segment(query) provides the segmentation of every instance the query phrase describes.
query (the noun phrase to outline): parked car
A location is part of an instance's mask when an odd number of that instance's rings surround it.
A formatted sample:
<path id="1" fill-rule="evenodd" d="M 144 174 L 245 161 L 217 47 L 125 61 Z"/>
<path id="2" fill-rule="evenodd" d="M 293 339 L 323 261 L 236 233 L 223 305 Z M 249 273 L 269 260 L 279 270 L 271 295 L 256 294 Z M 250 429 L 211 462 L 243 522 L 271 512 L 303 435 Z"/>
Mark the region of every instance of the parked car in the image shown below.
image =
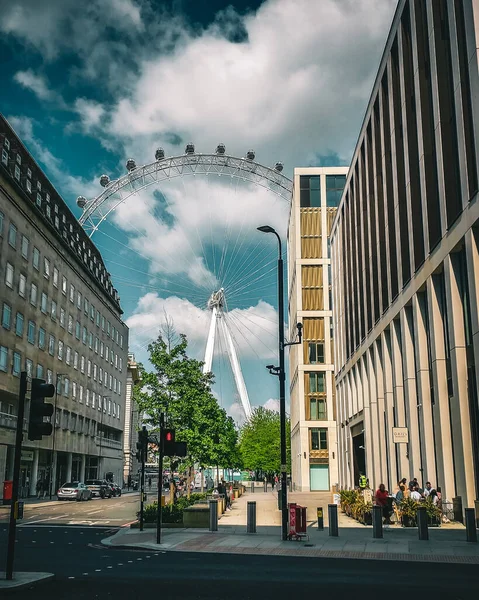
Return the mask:
<path id="1" fill-rule="evenodd" d="M 105 480 L 94 479 L 86 480 L 86 486 L 91 492 L 93 497 L 107 498 L 111 498 L 113 494 L 112 490 L 108 484 Z"/>
<path id="2" fill-rule="evenodd" d="M 78 501 L 89 500 L 92 498 L 92 493 L 90 489 L 84 484 L 80 482 L 69 482 L 64 484 L 63 484 L 57 492 L 57 496 L 58 500 L 74 500 Z"/>
<path id="3" fill-rule="evenodd" d="M 121 487 L 117 484 L 113 482 L 108 482 L 108 484 L 110 487 L 112 491 L 113 497 L 117 497 L 116 496 L 120 497 L 122 492 Z"/>

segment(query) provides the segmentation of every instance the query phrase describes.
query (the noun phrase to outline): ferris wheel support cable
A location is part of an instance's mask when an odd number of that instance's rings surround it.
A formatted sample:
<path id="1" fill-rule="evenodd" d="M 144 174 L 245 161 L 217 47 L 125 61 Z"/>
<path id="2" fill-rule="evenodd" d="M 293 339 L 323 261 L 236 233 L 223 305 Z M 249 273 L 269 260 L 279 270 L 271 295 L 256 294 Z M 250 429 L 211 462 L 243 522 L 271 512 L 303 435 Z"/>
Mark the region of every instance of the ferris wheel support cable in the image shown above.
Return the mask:
<path id="1" fill-rule="evenodd" d="M 263 330 L 267 335 L 272 336 L 275 340 L 277 337 L 277 331 L 272 331 L 265 328 L 264 326 L 257 323 L 246 314 L 246 312 L 242 312 L 241 317 L 246 319 L 256 327 L 257 327 Z M 239 315 L 238 318 L 240 318 Z"/>
<path id="2" fill-rule="evenodd" d="M 234 277 L 231 281 L 225 280 L 225 285 L 231 286 L 240 278 L 252 262 L 258 262 L 250 257 L 255 256 L 255 253 L 259 246 L 263 245 L 263 249 L 261 253 L 258 253 L 261 258 L 268 250 L 260 239 L 250 253 L 246 255 L 238 266 L 235 273 Z M 268 256 L 273 253 L 269 252 Z"/>
<path id="3" fill-rule="evenodd" d="M 265 272 L 257 276 L 254 280 L 250 281 L 242 282 L 242 285 L 237 284 L 237 288 L 229 289 L 229 294 L 237 297 L 243 293 L 245 289 L 249 287 L 262 279 L 267 275 L 275 270 L 277 270 L 277 266 L 273 266 L 272 268 Z M 259 271 L 264 267 L 260 267 L 262 268 L 251 274 L 253 275 Z M 270 264 L 272 263 L 267 263 Z M 263 289 L 265 288 L 260 288 Z"/>
<path id="4" fill-rule="evenodd" d="M 231 215 L 229 212 L 227 216 L 227 221 L 223 241 L 221 258 L 218 273 L 218 278 L 221 282 L 223 280 L 222 273 L 223 275 L 224 264 L 227 254 L 228 243 L 230 238 L 231 226 Z M 229 183 L 235 182 L 234 191 L 235 204 L 236 204 L 237 188 L 238 180 L 231 179 Z"/>
<path id="5" fill-rule="evenodd" d="M 232 336 L 236 343 L 239 349 L 240 346 L 238 342 L 234 333 L 234 329 L 241 335 L 245 341 L 246 345 L 249 346 L 260 362 L 263 360 L 258 353 L 254 347 L 248 339 L 241 330 L 236 323 L 236 321 L 232 318 L 230 313 L 226 313 L 226 318 L 230 323 L 230 329 Z"/>
<path id="6" fill-rule="evenodd" d="M 265 270 L 268 266 L 273 265 L 278 261 L 271 257 L 275 252 L 271 252 L 264 259 L 271 259 L 266 262 L 262 262 L 259 268 L 252 272 L 244 270 L 243 269 L 242 273 L 231 282 L 227 284 L 228 289 L 230 294 L 235 293 L 242 290 L 249 282 L 248 277 L 249 277 L 258 273 L 262 273 L 257 277 L 260 279 L 267 276 L 273 268 L 271 269 Z"/>
<path id="7" fill-rule="evenodd" d="M 251 334 L 254 337 L 266 348 L 271 355 L 274 355 L 274 350 L 271 348 L 249 328 L 246 324 L 241 321 L 238 316 L 230 312 L 228 316 L 235 324 L 238 331 L 242 327 L 248 330 Z M 252 347 L 251 345 L 250 343 L 250 347 Z"/>

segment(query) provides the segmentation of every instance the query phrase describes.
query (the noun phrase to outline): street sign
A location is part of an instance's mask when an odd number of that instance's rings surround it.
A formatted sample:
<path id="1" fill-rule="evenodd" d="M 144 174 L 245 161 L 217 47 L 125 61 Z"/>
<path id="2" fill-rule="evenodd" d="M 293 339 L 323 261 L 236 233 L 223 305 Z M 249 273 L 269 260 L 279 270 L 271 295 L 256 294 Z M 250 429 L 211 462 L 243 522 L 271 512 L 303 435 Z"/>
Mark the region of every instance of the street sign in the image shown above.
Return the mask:
<path id="1" fill-rule="evenodd" d="M 393 442 L 396 443 L 407 443 L 409 442 L 408 435 L 408 428 L 406 427 L 394 427 L 392 428 L 393 438 Z"/>
<path id="2" fill-rule="evenodd" d="M 285 464 L 282 464 L 280 469 L 282 473 L 285 472 L 287 472 L 287 468 Z"/>
<path id="3" fill-rule="evenodd" d="M 15 510 L 14 508 L 15 518 L 16 520 L 20 520 L 23 519 L 24 513 L 24 501 L 17 501 L 15 504 Z"/>

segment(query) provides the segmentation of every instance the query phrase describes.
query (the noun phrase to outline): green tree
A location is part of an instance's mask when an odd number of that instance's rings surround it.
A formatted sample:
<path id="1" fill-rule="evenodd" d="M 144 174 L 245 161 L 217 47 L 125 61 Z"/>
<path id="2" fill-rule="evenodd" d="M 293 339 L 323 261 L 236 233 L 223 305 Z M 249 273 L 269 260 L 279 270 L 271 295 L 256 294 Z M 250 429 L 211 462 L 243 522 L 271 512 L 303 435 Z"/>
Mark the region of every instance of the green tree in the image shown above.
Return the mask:
<path id="1" fill-rule="evenodd" d="M 187 355 L 187 339 L 185 335 L 176 335 L 170 330 L 165 338 L 160 335 L 157 340 L 148 346 L 149 355 L 153 370 L 149 372 L 140 365 L 140 380 L 134 390 L 134 396 L 144 420 L 153 432 L 159 429 L 160 415 L 164 411 L 168 428 L 175 428 L 177 441 L 187 442 L 188 456 L 183 462 L 183 466 L 191 468 L 196 462 L 202 466 L 217 465 L 222 466 L 235 466 L 228 464 L 237 454 L 237 432 L 233 422 L 218 404 L 211 391 L 211 386 L 214 380 L 212 373 L 202 373 L 203 363 Z"/>
<path id="2" fill-rule="evenodd" d="M 280 414 L 262 407 L 257 407 L 253 410 L 251 418 L 242 427 L 239 438 L 239 447 L 244 469 L 254 470 L 256 475 L 265 474 L 269 478 L 274 473 L 279 473 L 281 469 L 280 450 Z M 290 423 L 287 419 L 286 426 L 287 454 L 287 468 L 290 472 Z"/>

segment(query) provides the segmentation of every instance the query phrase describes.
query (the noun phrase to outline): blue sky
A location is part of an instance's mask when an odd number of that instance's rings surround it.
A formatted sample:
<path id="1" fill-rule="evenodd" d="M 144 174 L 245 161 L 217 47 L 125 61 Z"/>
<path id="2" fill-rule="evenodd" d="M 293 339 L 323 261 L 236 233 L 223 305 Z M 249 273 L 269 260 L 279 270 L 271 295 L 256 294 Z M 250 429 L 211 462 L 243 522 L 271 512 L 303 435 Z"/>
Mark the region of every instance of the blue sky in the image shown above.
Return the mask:
<path id="1" fill-rule="evenodd" d="M 220 0 L 92 0 L 86 4 L 73 0 L 0 0 L 1 111 L 10 121 L 57 188 L 78 216 L 75 199 L 79 194 L 91 199 L 100 193 L 99 176 L 106 172 L 113 180 L 125 173 L 125 161 L 132 156 L 140 164 L 152 163 L 156 147 L 163 147 L 168 157 L 183 154 L 186 142 L 194 141 L 198 152 L 212 152 L 221 141 L 229 154 L 242 157 L 249 148 L 256 150 L 258 162 L 271 166 L 281 160 L 289 177 L 295 166 L 346 164 L 351 156 L 394 11 L 395 0 L 280 0 L 224 2 Z M 216 285 L 226 286 L 230 325 L 238 350 L 252 404 L 274 406 L 278 383 L 263 366 L 276 361 L 276 314 L 275 241 L 255 231 L 258 225 L 269 224 L 285 235 L 290 207 L 265 189 L 217 178 L 186 177 L 144 190 L 118 208 L 94 236 L 121 296 L 124 316 L 131 329 L 131 349 L 141 361 L 146 359 L 146 348 L 168 313 L 178 331 L 188 334 L 193 355 L 203 356 L 208 325 L 206 301 Z M 214 363 L 219 401 L 236 417 L 241 415 L 225 354 L 225 343 L 221 339 Z"/>

